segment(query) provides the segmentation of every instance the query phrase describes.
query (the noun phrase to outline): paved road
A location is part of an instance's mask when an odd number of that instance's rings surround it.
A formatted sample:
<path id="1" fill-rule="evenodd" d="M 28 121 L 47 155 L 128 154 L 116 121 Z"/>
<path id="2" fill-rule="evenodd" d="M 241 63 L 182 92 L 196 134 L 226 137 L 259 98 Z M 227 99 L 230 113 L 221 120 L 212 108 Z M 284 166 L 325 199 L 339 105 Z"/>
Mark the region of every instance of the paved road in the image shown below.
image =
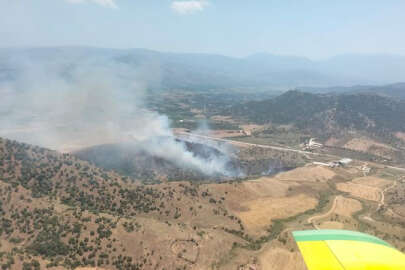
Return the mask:
<path id="1" fill-rule="evenodd" d="M 330 154 L 321 153 L 317 153 L 285 147 L 269 145 L 256 144 L 244 142 L 236 141 L 228 139 L 218 138 L 205 135 L 191 134 L 193 133 L 183 132 L 176 132 L 177 135 L 185 137 L 189 137 L 193 138 L 209 140 L 214 141 L 223 142 L 238 146 L 250 146 L 281 151 L 293 152 L 306 155 L 320 156 L 329 157 L 337 159 L 339 159 L 343 158 L 343 157 Z M 405 168 L 398 167 L 385 165 L 386 164 L 373 163 L 369 163 L 372 164 L 376 164 L 388 168 L 405 172 Z"/>
<path id="2" fill-rule="evenodd" d="M 283 147 L 268 145 L 255 144 L 251 143 L 236 141 L 227 139 L 219 138 L 203 135 L 194 134 L 185 132 L 179 132 L 175 133 L 177 134 L 184 137 L 189 137 L 193 138 L 210 140 L 215 141 L 224 142 L 235 145 L 240 146 L 252 146 L 262 148 L 272 149 L 281 151 L 285 151 L 294 152 L 302 154 L 318 155 L 323 155 L 325 154 L 314 153 L 312 152 L 295 149 L 284 147 Z"/>

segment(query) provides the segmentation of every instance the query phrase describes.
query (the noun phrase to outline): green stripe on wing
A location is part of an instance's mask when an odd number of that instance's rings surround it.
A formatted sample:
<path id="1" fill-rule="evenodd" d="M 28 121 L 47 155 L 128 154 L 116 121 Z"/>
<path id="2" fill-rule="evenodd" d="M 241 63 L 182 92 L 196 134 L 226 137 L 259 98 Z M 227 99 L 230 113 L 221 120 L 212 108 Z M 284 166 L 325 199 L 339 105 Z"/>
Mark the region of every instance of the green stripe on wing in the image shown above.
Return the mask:
<path id="1" fill-rule="evenodd" d="M 310 230 L 306 231 L 297 231 L 293 232 L 293 234 L 295 241 L 312 241 L 335 240 L 343 240 L 360 241 L 378 244 L 387 246 L 391 248 L 391 245 L 384 241 L 376 237 L 366 234 L 358 232 L 343 230 Z"/>

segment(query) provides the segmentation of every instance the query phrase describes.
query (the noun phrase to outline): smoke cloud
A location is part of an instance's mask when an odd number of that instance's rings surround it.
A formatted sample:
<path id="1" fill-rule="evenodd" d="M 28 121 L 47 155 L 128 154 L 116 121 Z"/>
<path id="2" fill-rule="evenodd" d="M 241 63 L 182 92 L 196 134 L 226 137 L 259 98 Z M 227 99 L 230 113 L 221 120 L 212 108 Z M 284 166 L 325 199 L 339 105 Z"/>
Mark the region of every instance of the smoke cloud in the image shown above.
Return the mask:
<path id="1" fill-rule="evenodd" d="M 96 57 L 83 60 L 80 55 L 66 60 L 61 56 L 57 57 L 34 59 L 28 57 L 7 59 L 14 79 L 0 81 L 0 136 L 42 146 L 61 151 L 70 151 L 93 145 L 130 141 L 135 143 L 149 154 L 171 161 L 180 167 L 195 169 L 207 175 L 217 175 L 234 176 L 234 172 L 227 170 L 226 165 L 229 160 L 227 156 L 229 149 L 217 147 L 225 155 L 221 156 L 209 154 L 207 158 L 202 158 L 187 150 L 185 143 L 176 139 L 170 128 L 170 122 L 167 116 L 148 110 L 145 104 L 145 94 L 149 83 L 158 84 L 155 80 L 159 80 L 159 66 L 147 64 L 136 67 L 114 60 L 102 60 Z"/>

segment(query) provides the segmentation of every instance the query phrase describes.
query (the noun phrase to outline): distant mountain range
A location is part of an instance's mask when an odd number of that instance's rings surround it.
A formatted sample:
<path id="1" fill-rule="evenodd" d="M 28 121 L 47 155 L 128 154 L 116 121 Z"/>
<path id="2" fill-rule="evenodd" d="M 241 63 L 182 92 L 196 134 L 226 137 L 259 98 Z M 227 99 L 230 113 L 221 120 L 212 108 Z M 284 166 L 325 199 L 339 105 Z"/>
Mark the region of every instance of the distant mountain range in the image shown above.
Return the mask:
<path id="1" fill-rule="evenodd" d="M 24 68 L 48 68 L 68 78 L 70 73 L 83 65 L 90 67 L 107 66 L 114 64 L 120 64 L 130 68 L 140 70 L 138 78 L 143 80 L 150 88 L 163 89 L 170 89 L 177 88 L 198 90 L 215 89 L 245 88 L 254 90 L 258 88 L 262 89 L 278 89 L 285 90 L 297 87 L 329 87 L 337 85 L 345 86 L 360 85 L 385 84 L 405 81 L 405 57 L 396 55 L 382 55 L 378 54 L 366 55 L 353 54 L 333 57 L 327 60 L 313 61 L 303 57 L 285 56 L 280 56 L 268 54 L 255 54 L 245 58 L 234 58 L 220 55 L 202 54 L 167 53 L 141 49 L 130 49 L 124 50 L 81 47 L 62 47 L 60 48 L 20 48 L 0 49 L 0 82 L 18 80 L 24 73 Z"/>

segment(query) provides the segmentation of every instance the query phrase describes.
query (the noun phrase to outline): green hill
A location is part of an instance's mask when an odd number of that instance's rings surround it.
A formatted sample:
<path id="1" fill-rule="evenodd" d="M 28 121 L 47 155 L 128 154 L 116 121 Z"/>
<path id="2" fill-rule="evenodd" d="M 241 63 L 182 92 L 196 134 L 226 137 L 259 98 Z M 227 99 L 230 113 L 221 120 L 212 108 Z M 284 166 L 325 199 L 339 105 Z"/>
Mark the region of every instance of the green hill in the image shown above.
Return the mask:
<path id="1" fill-rule="evenodd" d="M 224 114 L 232 115 L 234 117 L 260 124 L 270 123 L 281 124 L 293 124 L 300 128 L 321 134 L 326 134 L 337 130 L 346 129 L 361 130 L 376 134 L 390 133 L 400 131 L 405 131 L 405 102 L 382 96 L 368 93 L 335 95 L 329 94 L 314 94 L 293 90 L 295 91 L 289 91 L 273 99 L 249 102 L 244 104 L 238 105 L 226 110 Z"/>

